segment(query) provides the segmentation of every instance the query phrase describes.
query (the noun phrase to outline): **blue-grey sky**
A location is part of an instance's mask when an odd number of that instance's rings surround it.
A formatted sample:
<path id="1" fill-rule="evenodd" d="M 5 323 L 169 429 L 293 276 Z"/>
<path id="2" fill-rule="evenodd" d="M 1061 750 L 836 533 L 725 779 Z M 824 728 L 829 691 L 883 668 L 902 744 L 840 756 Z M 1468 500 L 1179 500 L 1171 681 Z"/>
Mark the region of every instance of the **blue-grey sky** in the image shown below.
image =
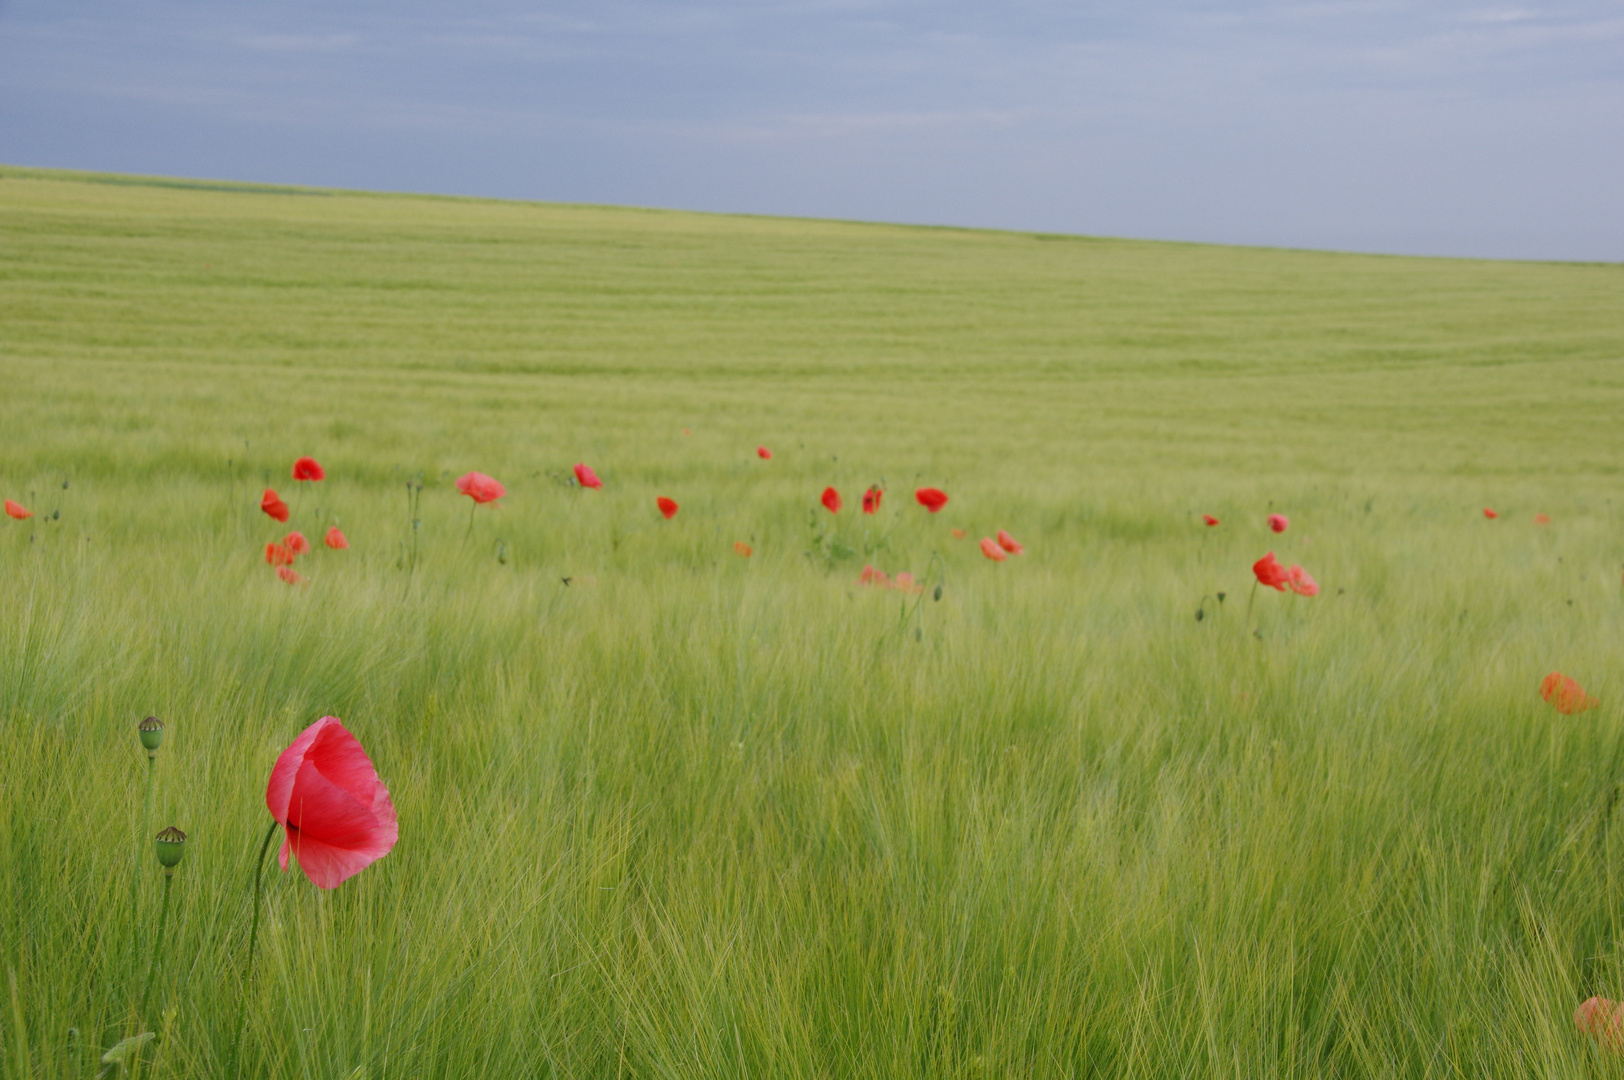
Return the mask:
<path id="1" fill-rule="evenodd" d="M 0 0 L 0 163 L 411 191 L 1353 250 L 1624 261 L 1624 0 L 1376 0 L 1107 2 L 916 0 L 571 0 L 528 4 L 512 0 Z"/>

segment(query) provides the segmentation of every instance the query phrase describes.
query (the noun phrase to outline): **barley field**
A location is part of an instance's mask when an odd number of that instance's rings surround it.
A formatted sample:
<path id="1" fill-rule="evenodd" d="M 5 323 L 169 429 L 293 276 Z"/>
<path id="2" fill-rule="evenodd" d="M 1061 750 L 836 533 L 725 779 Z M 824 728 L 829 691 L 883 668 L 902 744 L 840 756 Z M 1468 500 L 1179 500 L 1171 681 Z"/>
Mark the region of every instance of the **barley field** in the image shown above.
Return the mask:
<path id="1" fill-rule="evenodd" d="M 34 515 L 0 519 L 0 1050 L 4 1077 L 1549 1077 L 1624 1076 L 1624 1057 L 1575 1029 L 1576 1005 L 1624 991 L 1624 267 L 1394 258 L 282 188 L 0 168 L 0 493 Z M 268 775 L 295 735 L 336 715 L 369 753 L 400 815 L 394 851 L 331 891 L 268 861 L 253 976 L 245 978 Z M 1270 550 L 1318 580 L 1315 597 L 1255 587 L 1253 563 Z M 1550 671 L 1574 677 L 1600 706 L 1565 716 L 1540 697 Z M 284 582 L 264 554 L 292 528 L 315 543 Z M 150 837 L 170 824 L 186 832 L 183 859 L 166 887 Z M 476 506 L 453 483 L 474 470 L 506 485 L 500 502 Z M 149 765 L 135 727 L 149 714 L 166 724 L 145 811 Z M 914 576 L 922 592 L 860 583 L 864 567 Z M 979 544 L 1002 528 L 1026 551 L 994 563 Z M 260 512 L 268 486 L 291 507 L 286 526 Z M 290 479 L 301 454 L 325 466 L 322 482 Z M 922 485 L 950 496 L 938 514 L 915 502 Z"/>

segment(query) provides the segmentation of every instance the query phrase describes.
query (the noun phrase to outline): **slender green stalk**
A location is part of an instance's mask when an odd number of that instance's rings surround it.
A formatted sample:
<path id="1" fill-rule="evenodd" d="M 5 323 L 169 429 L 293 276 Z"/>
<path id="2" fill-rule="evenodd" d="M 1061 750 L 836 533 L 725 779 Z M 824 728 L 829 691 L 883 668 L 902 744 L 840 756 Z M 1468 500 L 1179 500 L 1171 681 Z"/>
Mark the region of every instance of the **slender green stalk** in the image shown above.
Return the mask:
<path id="1" fill-rule="evenodd" d="M 265 857 L 278 824 L 274 819 L 265 833 L 256 861 L 256 869 L 253 894 L 253 911 L 244 978 L 240 993 L 239 1010 L 228 1068 L 228 1076 L 235 1078 L 238 1074 L 240 1050 L 245 1025 L 248 996 L 253 969 L 261 907 L 262 875 Z"/>
<path id="2" fill-rule="evenodd" d="M 144 1029 L 146 1022 L 146 1009 L 156 972 L 161 964 L 161 956 L 169 909 L 173 875 L 167 871 L 164 878 L 163 899 L 153 949 L 149 961 L 148 970 L 138 1009 L 138 1023 Z"/>
<path id="3" fill-rule="evenodd" d="M 148 750 L 143 814 L 137 838 L 130 890 L 130 954 L 132 965 L 138 963 L 140 954 L 139 887 L 145 861 L 142 856 L 150 833 L 150 822 L 153 802 L 156 753 Z"/>

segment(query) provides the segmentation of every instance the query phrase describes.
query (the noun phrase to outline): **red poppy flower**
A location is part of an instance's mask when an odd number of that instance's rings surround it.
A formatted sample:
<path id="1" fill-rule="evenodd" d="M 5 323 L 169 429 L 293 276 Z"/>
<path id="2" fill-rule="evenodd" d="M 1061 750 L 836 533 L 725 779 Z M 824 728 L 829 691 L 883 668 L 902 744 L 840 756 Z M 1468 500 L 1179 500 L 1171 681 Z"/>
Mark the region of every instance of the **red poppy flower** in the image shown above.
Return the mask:
<path id="1" fill-rule="evenodd" d="M 1571 715 L 1599 707 L 1600 702 L 1588 696 L 1574 679 L 1553 671 L 1543 679 L 1540 688 L 1541 697 L 1564 715 Z"/>
<path id="2" fill-rule="evenodd" d="M 390 852 L 398 838 L 397 816 L 387 790 L 358 740 L 330 715 L 310 726 L 279 756 L 271 774 L 266 795 L 267 807 L 286 832 L 278 861 L 285 872 L 291 852 L 308 878 L 320 888 L 331 889 Z"/>
<path id="3" fill-rule="evenodd" d="M 752 554 L 752 548 L 746 543 L 740 541 L 734 543 L 734 551 L 738 556 L 749 558 Z"/>
<path id="4" fill-rule="evenodd" d="M 338 550 L 348 549 L 349 545 L 344 534 L 337 526 L 332 526 L 325 535 L 324 543 L 331 549 Z"/>
<path id="5" fill-rule="evenodd" d="M 958 528 L 955 528 L 950 531 L 954 539 L 961 540 L 967 536 L 966 530 Z"/>
<path id="6" fill-rule="evenodd" d="M 1624 1051 L 1624 1004 L 1604 997 L 1593 996 L 1577 1007 L 1575 1014 L 1575 1022 L 1581 1033 L 1594 1037 L 1600 1044 L 1613 1051 Z"/>
<path id="7" fill-rule="evenodd" d="M 864 494 L 862 500 L 862 513 L 871 515 L 876 513 L 880 506 L 883 490 L 875 486 L 871 486 Z"/>
<path id="8" fill-rule="evenodd" d="M 1220 520 L 1213 516 L 1205 514 L 1202 517 L 1204 524 L 1209 527 L 1217 526 L 1220 524 Z"/>
<path id="9" fill-rule="evenodd" d="M 894 588 L 902 592 L 917 594 L 923 592 L 924 588 L 923 584 L 919 584 L 911 573 L 904 571 L 896 574 L 894 582 Z"/>
<path id="10" fill-rule="evenodd" d="M 1253 569 L 1259 583 L 1265 586 L 1273 588 L 1279 591 L 1285 591 L 1290 572 L 1284 567 L 1280 565 L 1271 551 L 1253 565 Z"/>
<path id="11" fill-rule="evenodd" d="M 289 518 L 289 509 L 287 505 L 276 493 L 273 489 L 267 488 L 262 496 L 261 507 L 263 512 L 280 523 L 286 523 Z"/>
<path id="12" fill-rule="evenodd" d="M 1485 507 L 1483 510 L 1484 517 L 1488 519 L 1495 519 L 1499 516 L 1497 512 L 1491 508 Z"/>
<path id="13" fill-rule="evenodd" d="M 298 481 L 322 481 L 325 477 L 325 473 L 321 465 L 313 458 L 306 456 L 297 459 L 293 465 L 292 478 Z"/>
<path id="14" fill-rule="evenodd" d="M 591 468 L 583 463 L 577 463 L 574 467 L 574 474 L 578 482 L 582 487 L 594 489 L 602 489 L 602 482 Z"/>
<path id="15" fill-rule="evenodd" d="M 756 451 L 758 457 L 764 460 L 769 460 L 773 457 L 771 452 L 766 446 L 757 446 Z"/>
<path id="16" fill-rule="evenodd" d="M 295 531 L 290 533 L 284 538 L 283 545 L 295 555 L 301 555 L 307 553 L 311 550 L 311 546 L 302 533 Z"/>
<path id="17" fill-rule="evenodd" d="M 1299 595 L 1306 596 L 1315 596 L 1319 591 L 1319 587 L 1316 582 L 1301 566 L 1294 564 L 1287 571 L 1285 584 L 1290 590 Z"/>
<path id="18" fill-rule="evenodd" d="M 980 542 L 980 548 L 985 557 L 997 562 L 1005 561 L 1009 554 L 994 540 L 990 538 L 983 538 Z"/>
<path id="19" fill-rule="evenodd" d="M 13 500 L 7 499 L 4 502 L 4 510 L 7 515 L 15 519 L 20 520 L 28 519 L 32 516 L 32 512 Z"/>
<path id="20" fill-rule="evenodd" d="M 305 579 L 295 571 L 288 565 L 277 566 L 277 575 L 283 581 L 291 585 L 295 585 L 303 583 Z"/>
<path id="21" fill-rule="evenodd" d="M 1018 555 L 1024 554 L 1024 547 L 1018 542 L 1005 530 L 999 530 L 996 536 L 997 543 L 1002 549 L 1011 554 Z"/>
<path id="22" fill-rule="evenodd" d="M 289 566 L 295 561 L 295 554 L 282 544 L 268 543 L 265 550 L 265 558 L 267 563 L 273 566 Z"/>
<path id="23" fill-rule="evenodd" d="M 668 520 L 674 517 L 678 513 L 679 506 L 675 501 L 667 497 L 661 496 L 656 499 L 658 508 L 661 514 Z"/>
<path id="24" fill-rule="evenodd" d="M 1547 525 L 1551 523 L 1551 520 L 1549 516 L 1543 513 L 1539 513 L 1535 515 L 1534 521 L 1536 524 Z"/>
<path id="25" fill-rule="evenodd" d="M 859 584 L 867 586 L 887 587 L 890 583 L 886 574 L 870 565 L 865 565 L 859 579 Z"/>
<path id="26" fill-rule="evenodd" d="M 948 496 L 939 489 L 931 487 L 925 487 L 916 490 L 916 500 L 932 514 L 938 512 L 949 500 Z"/>
<path id="27" fill-rule="evenodd" d="M 1279 514 L 1270 514 L 1267 519 L 1268 524 L 1271 530 L 1276 533 L 1283 533 L 1289 527 L 1289 520 L 1286 516 Z"/>
<path id="28" fill-rule="evenodd" d="M 832 486 L 826 488 L 821 497 L 822 504 L 830 513 L 838 513 L 842 507 L 842 500 L 837 490 Z"/>
<path id="29" fill-rule="evenodd" d="M 458 491 L 468 496 L 478 505 L 495 501 L 506 495 L 505 487 L 493 478 L 485 474 L 477 472 L 471 472 L 459 478 L 455 484 Z"/>

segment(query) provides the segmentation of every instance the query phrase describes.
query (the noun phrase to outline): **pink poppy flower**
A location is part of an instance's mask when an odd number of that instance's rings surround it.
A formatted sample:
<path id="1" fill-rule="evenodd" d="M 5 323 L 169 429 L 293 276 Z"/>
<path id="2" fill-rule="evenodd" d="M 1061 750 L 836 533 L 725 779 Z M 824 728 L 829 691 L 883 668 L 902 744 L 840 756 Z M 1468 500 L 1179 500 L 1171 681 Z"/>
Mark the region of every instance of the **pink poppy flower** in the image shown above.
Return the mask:
<path id="1" fill-rule="evenodd" d="M 1319 591 L 1319 587 L 1316 582 L 1301 566 L 1294 564 L 1287 571 L 1285 584 L 1290 590 L 1299 595 L 1306 596 L 1315 596 Z"/>
<path id="2" fill-rule="evenodd" d="M 1008 553 L 993 538 L 983 538 L 980 542 L 980 548 L 985 557 L 996 562 L 1004 562 L 1008 557 Z"/>
<path id="3" fill-rule="evenodd" d="M 577 463 L 574 467 L 574 474 L 579 484 L 584 488 L 599 489 L 603 486 L 602 482 L 591 468 L 583 463 Z"/>
<path id="4" fill-rule="evenodd" d="M 265 800 L 273 818 L 284 826 L 285 836 L 278 861 L 285 872 L 291 853 L 308 878 L 320 888 L 331 889 L 390 852 L 398 839 L 397 815 L 387 790 L 360 743 L 335 717 L 327 716 L 312 724 L 279 756 L 270 777 Z"/>
<path id="5" fill-rule="evenodd" d="M 471 498 L 475 504 L 483 504 L 495 501 L 506 495 L 505 487 L 495 479 L 485 474 L 477 472 L 471 472 L 459 478 L 455 484 L 457 490 Z"/>
<path id="6" fill-rule="evenodd" d="M 1268 524 L 1271 530 L 1277 534 L 1286 531 L 1289 525 L 1289 520 L 1285 515 L 1277 514 L 1270 514 L 1267 519 Z"/>
<path id="7" fill-rule="evenodd" d="M 859 579 L 859 585 L 885 587 L 889 586 L 889 580 L 886 574 L 870 565 L 865 565 Z"/>
<path id="8" fill-rule="evenodd" d="M 1581 1004 L 1576 1010 L 1574 1019 L 1579 1031 L 1594 1038 L 1603 1046 L 1612 1051 L 1624 1051 L 1624 1004 L 1604 997 L 1593 996 Z"/>
<path id="9" fill-rule="evenodd" d="M 277 567 L 276 571 L 279 578 L 286 583 L 292 585 L 302 584 L 306 580 L 288 565 L 282 565 Z"/>

